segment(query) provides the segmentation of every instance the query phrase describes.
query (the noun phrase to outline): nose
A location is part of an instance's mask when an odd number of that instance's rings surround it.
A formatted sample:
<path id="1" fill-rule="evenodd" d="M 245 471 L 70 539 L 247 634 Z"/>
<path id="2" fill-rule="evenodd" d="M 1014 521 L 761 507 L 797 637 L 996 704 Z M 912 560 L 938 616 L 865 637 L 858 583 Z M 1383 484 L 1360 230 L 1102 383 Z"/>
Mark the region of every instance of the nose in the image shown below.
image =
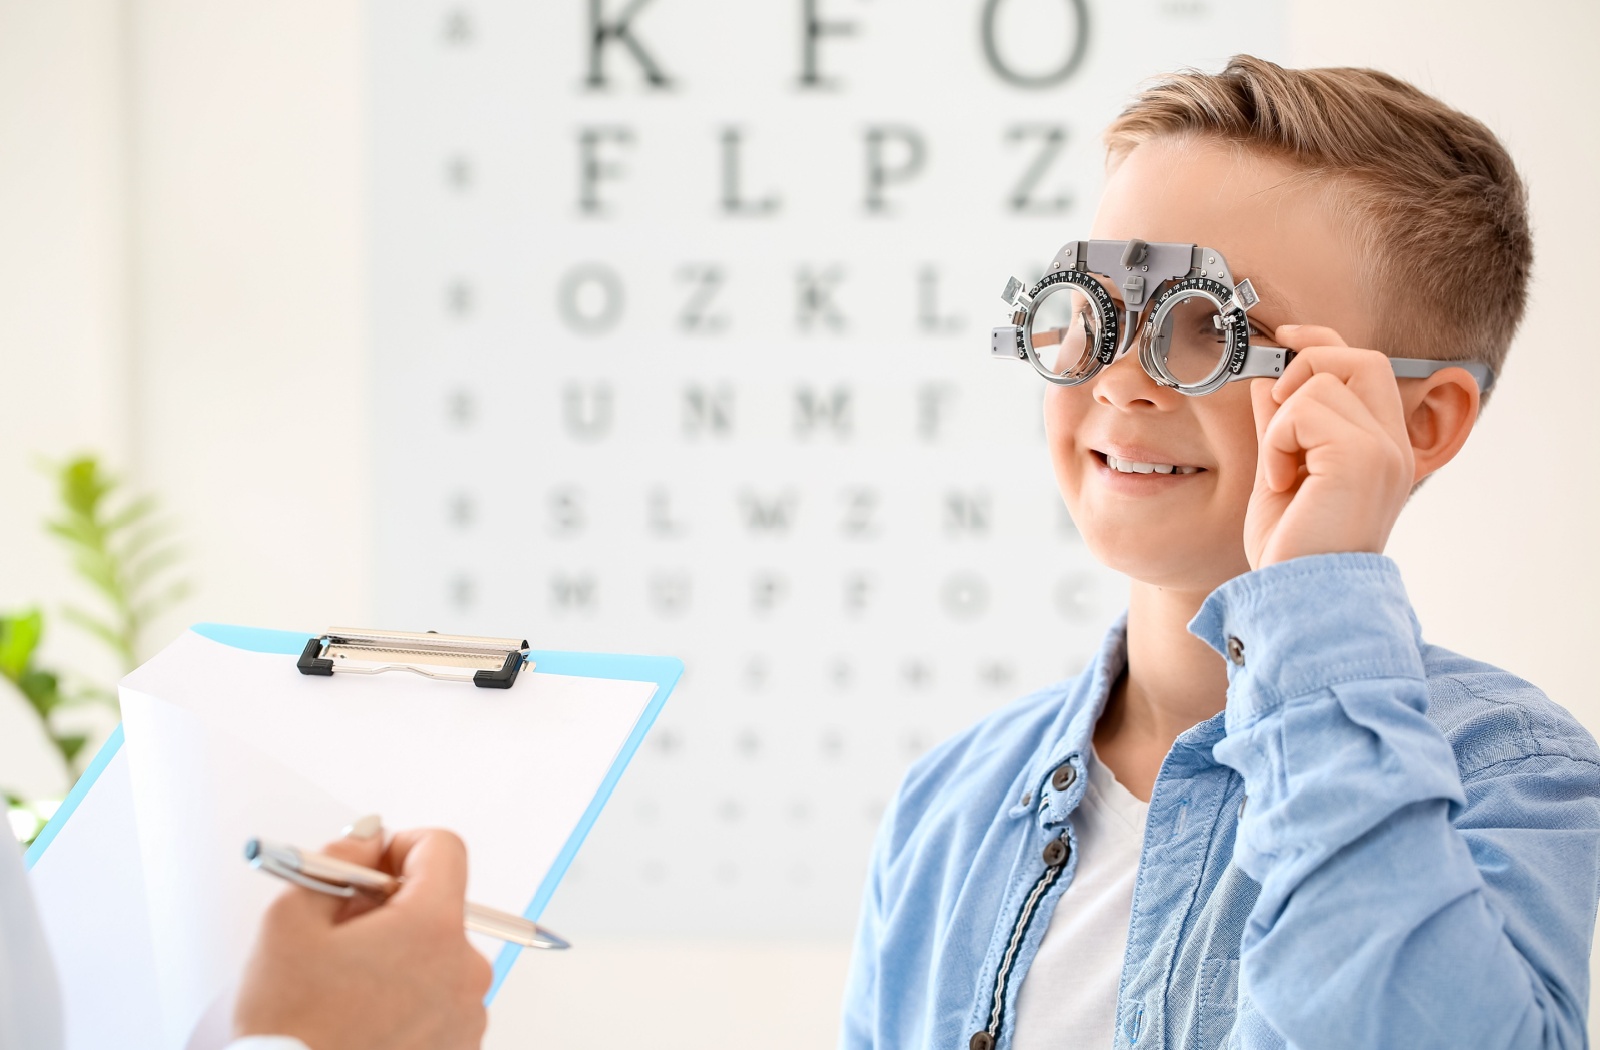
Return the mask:
<path id="1" fill-rule="evenodd" d="M 1101 370 L 1091 381 L 1095 400 L 1104 405 L 1122 410 L 1169 410 L 1176 407 L 1183 396 L 1175 390 L 1158 384 L 1144 369 L 1138 358 L 1138 351 L 1135 347 Z"/>

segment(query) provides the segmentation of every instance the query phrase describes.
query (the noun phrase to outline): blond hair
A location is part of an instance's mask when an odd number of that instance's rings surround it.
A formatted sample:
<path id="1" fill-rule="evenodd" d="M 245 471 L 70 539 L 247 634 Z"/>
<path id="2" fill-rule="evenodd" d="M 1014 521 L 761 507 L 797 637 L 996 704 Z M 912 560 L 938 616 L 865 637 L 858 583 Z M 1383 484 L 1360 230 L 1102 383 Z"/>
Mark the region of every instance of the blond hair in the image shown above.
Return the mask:
<path id="1" fill-rule="evenodd" d="M 1238 54 L 1216 75 L 1190 70 L 1166 76 L 1143 90 L 1105 130 L 1108 164 L 1114 166 L 1140 143 L 1159 137 L 1206 136 L 1282 159 L 1328 187 L 1358 221 L 1350 224 L 1358 249 L 1370 257 L 1370 291 L 1379 310 L 1376 326 L 1380 349 L 1393 355 L 1486 362 L 1498 374 L 1525 309 L 1533 253 L 1525 190 L 1507 151 L 1487 126 L 1392 76 L 1364 68 L 1285 69 L 1264 59 Z"/>

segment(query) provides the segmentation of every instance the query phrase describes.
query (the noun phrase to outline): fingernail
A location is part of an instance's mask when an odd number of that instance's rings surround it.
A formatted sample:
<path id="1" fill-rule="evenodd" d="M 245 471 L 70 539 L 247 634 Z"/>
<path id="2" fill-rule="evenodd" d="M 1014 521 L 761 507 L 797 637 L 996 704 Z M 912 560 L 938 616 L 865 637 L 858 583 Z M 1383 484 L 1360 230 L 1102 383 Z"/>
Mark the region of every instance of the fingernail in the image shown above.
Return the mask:
<path id="1" fill-rule="evenodd" d="M 1301 324 L 1295 323 L 1280 325 L 1278 329 L 1279 331 L 1288 330 L 1295 330 L 1302 326 Z"/>
<path id="2" fill-rule="evenodd" d="M 342 837 L 360 839 L 370 839 L 377 835 L 382 829 L 382 821 L 380 816 L 375 814 L 368 814 L 357 819 L 343 828 Z"/>

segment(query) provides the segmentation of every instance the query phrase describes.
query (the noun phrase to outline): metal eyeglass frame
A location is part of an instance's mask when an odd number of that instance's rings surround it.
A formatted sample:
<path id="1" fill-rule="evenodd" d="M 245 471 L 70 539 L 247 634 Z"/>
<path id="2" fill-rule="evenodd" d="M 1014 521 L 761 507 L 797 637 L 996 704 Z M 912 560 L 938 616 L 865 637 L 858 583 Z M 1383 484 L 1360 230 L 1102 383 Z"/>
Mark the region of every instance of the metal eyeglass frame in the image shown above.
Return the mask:
<path id="1" fill-rule="evenodd" d="M 1196 244 L 1128 240 L 1070 241 L 1058 251 L 1046 275 L 1030 291 L 1013 276 L 1001 296 L 1014 310 L 1011 324 L 992 329 L 991 357 L 1028 360 L 1047 381 L 1069 387 L 1085 382 L 1128 351 L 1138 330 L 1140 363 L 1156 382 L 1190 396 L 1204 396 L 1235 380 L 1279 376 L 1297 352 L 1282 347 L 1250 341 L 1249 311 L 1260 299 L 1248 279 L 1236 282 L 1221 252 Z M 1077 288 L 1097 314 L 1099 342 L 1085 356 L 1083 370 L 1062 374 L 1053 372 L 1039 359 L 1032 333 L 1038 305 L 1051 295 Z M 1198 382 L 1183 383 L 1171 371 L 1156 336 L 1168 314 L 1180 304 L 1197 297 L 1209 300 L 1220 317 L 1225 349 L 1213 371 Z M 1423 378 L 1449 367 L 1459 367 L 1471 374 L 1484 394 L 1497 378 L 1488 366 L 1478 361 L 1447 361 L 1390 357 L 1389 362 L 1398 378 Z M 1103 281 L 1102 277 L 1122 292 L 1122 311 Z M 1148 310 L 1142 328 L 1138 318 Z"/>

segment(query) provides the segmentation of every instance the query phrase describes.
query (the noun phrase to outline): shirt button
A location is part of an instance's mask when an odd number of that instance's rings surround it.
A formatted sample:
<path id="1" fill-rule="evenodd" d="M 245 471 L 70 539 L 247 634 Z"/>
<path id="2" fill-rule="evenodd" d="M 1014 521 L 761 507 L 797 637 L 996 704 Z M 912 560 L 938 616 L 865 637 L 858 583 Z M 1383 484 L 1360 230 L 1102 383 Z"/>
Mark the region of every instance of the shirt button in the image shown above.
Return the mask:
<path id="1" fill-rule="evenodd" d="M 980 1031 L 973 1034 L 969 1041 L 969 1050 L 993 1050 L 994 1040 L 987 1031 Z"/>
<path id="2" fill-rule="evenodd" d="M 1056 790 L 1063 791 L 1067 789 L 1074 783 L 1077 774 L 1075 768 L 1069 764 L 1063 764 L 1054 771 L 1051 783 Z"/>
<path id="3" fill-rule="evenodd" d="M 1230 661 L 1238 666 L 1244 666 L 1244 643 L 1236 636 L 1230 635 L 1226 641 L 1227 654 Z"/>
<path id="4" fill-rule="evenodd" d="M 1065 842 L 1060 838 L 1051 840 L 1043 850 L 1042 859 L 1047 866 L 1054 867 L 1064 862 L 1068 853 L 1068 848 Z"/>
<path id="5" fill-rule="evenodd" d="M 1027 806 L 1031 804 L 1032 798 L 1031 792 L 1023 794 L 1020 800 L 1020 806 Z"/>

